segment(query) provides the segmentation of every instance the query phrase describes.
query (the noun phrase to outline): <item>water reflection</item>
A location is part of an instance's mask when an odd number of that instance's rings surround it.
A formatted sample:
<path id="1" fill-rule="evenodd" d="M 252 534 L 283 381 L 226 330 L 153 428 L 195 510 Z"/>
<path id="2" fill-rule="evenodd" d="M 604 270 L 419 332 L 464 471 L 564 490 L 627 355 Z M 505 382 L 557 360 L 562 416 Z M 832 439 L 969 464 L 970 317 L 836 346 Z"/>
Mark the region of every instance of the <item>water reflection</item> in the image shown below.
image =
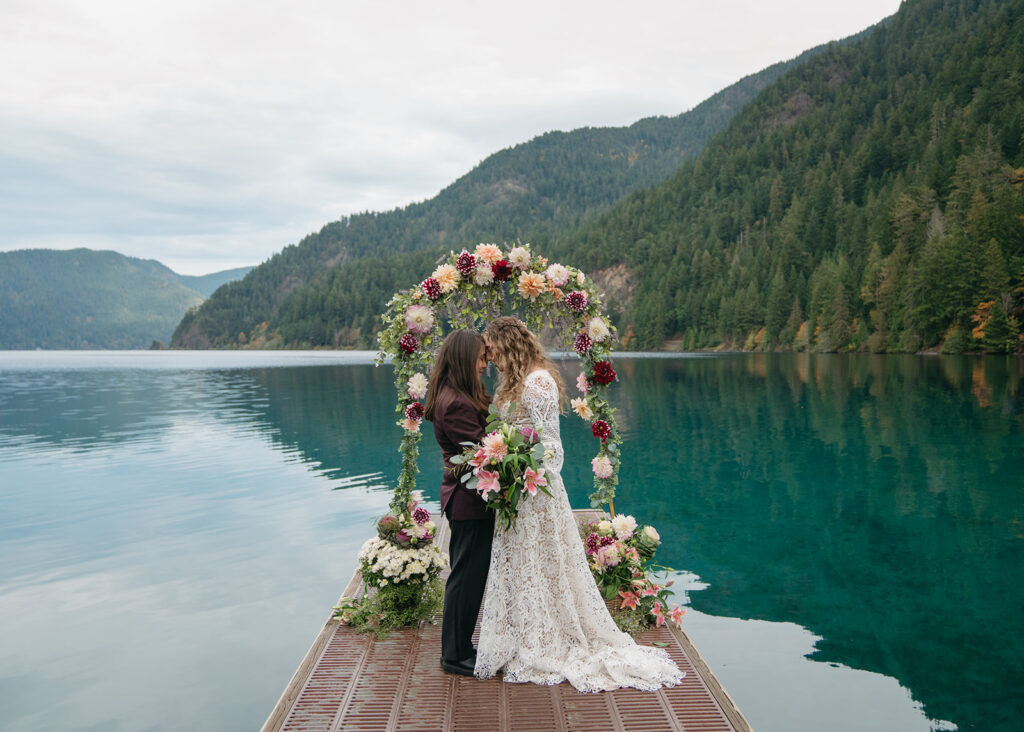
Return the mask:
<path id="1" fill-rule="evenodd" d="M 285 369 L 271 359 L 248 368 L 227 361 L 214 368 L 176 368 L 168 355 L 156 369 L 94 368 L 0 368 L 0 643 L 0 726 L 13 729 L 205 726 L 179 708 L 181 698 L 194 698 L 217 729 L 251 728 L 261 722 L 350 573 L 356 549 L 387 500 L 399 463 L 392 371 L 362 362 Z M 1020 359 L 757 355 L 685 359 L 618 359 L 621 382 L 612 392 L 626 444 L 617 507 L 657 526 L 665 539 L 660 560 L 699 574 L 709 586 L 692 594 L 694 630 L 738 618 L 728 631 L 708 630 L 708 638 L 736 636 L 720 657 L 736 666 L 758 667 L 752 636 L 793 638 L 788 651 L 818 669 L 834 668 L 831 694 L 848 687 L 847 702 L 877 682 L 893 700 L 907 688 L 929 718 L 952 720 L 962 729 L 1010 729 L 1024 710 L 1019 615 L 1024 593 L 1015 580 L 1024 559 L 1024 365 Z M 561 426 L 567 454 L 564 475 L 574 506 L 586 506 L 594 441 L 586 424 L 570 413 Z M 421 445 L 420 486 L 436 496 L 440 459 L 428 430 Z M 741 677 L 726 684 L 744 709 L 743 689 L 764 690 L 764 680 Z M 116 721 L 107 706 L 128 691 L 141 699 Z M 58 680 L 67 697 L 58 705 L 43 704 L 46 685 Z M 803 673 L 792 672 L 790 697 L 807 696 Z M 826 728 L 836 719 L 824 708 L 806 729 Z M 235 677 L 224 658 L 241 659 L 251 677 Z M 884 729 L 864 714 L 850 729 Z M 566 362 L 567 384 L 574 384 L 577 364 Z M 63 628 L 54 644 L 42 642 L 53 627 Z M 154 637 L 149 619 L 168 629 Z"/>

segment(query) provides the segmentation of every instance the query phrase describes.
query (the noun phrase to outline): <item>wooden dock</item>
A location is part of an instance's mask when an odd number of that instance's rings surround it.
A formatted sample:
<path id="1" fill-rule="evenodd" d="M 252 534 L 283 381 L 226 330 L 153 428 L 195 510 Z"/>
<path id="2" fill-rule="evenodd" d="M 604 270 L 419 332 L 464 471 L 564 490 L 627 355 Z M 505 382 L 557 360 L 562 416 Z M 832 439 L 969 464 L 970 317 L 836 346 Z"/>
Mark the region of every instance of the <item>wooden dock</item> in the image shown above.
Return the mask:
<path id="1" fill-rule="evenodd" d="M 262 728 L 262 732 L 328 732 L 343 731 L 448 732 L 521 730 L 530 732 L 621 731 L 749 732 L 751 727 L 701 657 L 683 630 L 668 626 L 645 631 L 635 639 L 642 644 L 661 644 L 686 675 L 680 685 L 650 693 L 626 689 L 583 695 L 566 682 L 556 686 L 504 683 L 499 677 L 485 681 L 445 674 L 439 666 L 441 631 L 439 621 L 397 631 L 381 641 L 343 625 L 332 617 L 327 621 Z M 342 596 L 360 595 L 361 581 L 357 572 Z M 447 524 L 439 521 L 438 540 L 443 549 L 447 546 Z M 576 511 L 580 520 L 589 520 L 596 511 Z"/>

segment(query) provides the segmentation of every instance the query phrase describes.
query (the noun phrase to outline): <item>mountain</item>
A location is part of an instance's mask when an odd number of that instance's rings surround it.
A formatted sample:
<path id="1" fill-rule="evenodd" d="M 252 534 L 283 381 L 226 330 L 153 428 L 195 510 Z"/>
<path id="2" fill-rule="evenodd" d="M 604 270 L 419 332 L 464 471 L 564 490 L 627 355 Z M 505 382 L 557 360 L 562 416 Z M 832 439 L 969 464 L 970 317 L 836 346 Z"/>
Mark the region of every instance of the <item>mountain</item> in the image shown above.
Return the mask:
<path id="1" fill-rule="evenodd" d="M 725 127 L 734 114 L 772 82 L 825 48 L 821 47 L 747 77 L 679 116 L 647 118 L 623 128 L 585 128 L 567 132 L 551 132 L 492 155 L 430 200 L 383 213 L 362 213 L 333 222 L 284 250 L 189 313 L 176 329 L 173 344 L 182 347 L 230 346 L 251 341 L 265 347 L 288 345 L 372 346 L 377 316 L 395 290 L 420 276 L 442 252 L 486 241 L 550 239 L 556 232 L 586 223 L 634 189 L 658 183 L 672 175 L 683 161 L 699 153 L 710 136 Z"/>
<path id="2" fill-rule="evenodd" d="M 244 278 L 255 266 L 244 267 L 221 271 L 199 276 L 187 275 L 177 275 L 179 281 L 185 286 L 196 291 L 206 299 L 222 285 Z"/>
<path id="3" fill-rule="evenodd" d="M 669 340 L 675 347 L 903 351 L 931 348 L 1004 352 L 1018 348 L 1024 286 L 1024 7 L 1021 0 L 906 0 L 889 23 L 855 43 L 832 46 L 769 86 L 668 182 L 633 193 L 600 219 L 560 236 L 551 248 L 560 258 L 595 271 L 613 268 L 628 285 L 616 300 L 616 318 L 629 348 L 659 348 Z"/>
<path id="4" fill-rule="evenodd" d="M 154 341 L 168 342 L 175 326 L 186 310 L 202 302 L 202 294 L 181 282 L 199 280 L 204 287 L 223 279 L 228 273 L 218 273 L 199 278 L 180 276 L 159 262 L 129 257 L 110 251 L 83 249 L 63 251 L 37 249 L 0 252 L 0 349 L 128 349 L 149 347 Z"/>

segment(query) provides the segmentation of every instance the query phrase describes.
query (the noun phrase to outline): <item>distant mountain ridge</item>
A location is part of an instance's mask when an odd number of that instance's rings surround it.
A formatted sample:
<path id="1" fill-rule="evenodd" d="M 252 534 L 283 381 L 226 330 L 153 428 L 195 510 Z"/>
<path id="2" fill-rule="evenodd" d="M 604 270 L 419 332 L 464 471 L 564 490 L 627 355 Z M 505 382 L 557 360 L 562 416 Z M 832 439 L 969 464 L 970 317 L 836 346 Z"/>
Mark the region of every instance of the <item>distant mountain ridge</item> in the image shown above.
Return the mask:
<path id="1" fill-rule="evenodd" d="M 169 343 L 174 327 L 188 308 L 196 306 L 220 284 L 245 274 L 251 267 L 195 277 L 177 274 L 158 261 L 130 257 L 111 251 L 98 251 L 81 248 L 70 250 L 35 249 L 0 252 L 0 349 L 127 349 L 148 348 L 154 341 Z"/>
<path id="2" fill-rule="evenodd" d="M 576 227 L 607 210 L 630 191 L 662 181 L 672 175 L 683 161 L 699 153 L 710 136 L 722 129 L 745 104 L 786 72 L 827 48 L 822 46 L 746 77 L 685 113 L 672 117 L 651 117 L 622 128 L 583 128 L 567 132 L 551 132 L 491 155 L 430 200 L 382 213 L 364 213 L 342 218 L 290 246 L 186 315 L 175 332 L 173 345 L 188 348 L 227 347 L 249 343 L 264 346 L 373 346 L 372 331 L 389 296 L 445 251 L 497 239 L 547 240 L 560 230 Z"/>

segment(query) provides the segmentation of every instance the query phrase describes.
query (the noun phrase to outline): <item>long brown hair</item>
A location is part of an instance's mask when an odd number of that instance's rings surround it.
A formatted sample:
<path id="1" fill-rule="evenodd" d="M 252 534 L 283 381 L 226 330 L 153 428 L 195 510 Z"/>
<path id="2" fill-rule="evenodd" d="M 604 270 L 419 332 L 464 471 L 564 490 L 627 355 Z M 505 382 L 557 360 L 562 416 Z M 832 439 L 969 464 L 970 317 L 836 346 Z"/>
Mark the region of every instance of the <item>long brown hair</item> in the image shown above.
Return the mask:
<path id="1" fill-rule="evenodd" d="M 500 375 L 495 397 L 495 401 L 500 404 L 520 401 L 525 379 L 531 370 L 539 367 L 547 370 L 554 380 L 558 388 L 560 408 L 564 406 L 566 399 L 564 382 L 555 363 L 549 358 L 535 335 L 529 331 L 523 322 L 515 317 L 504 316 L 495 319 L 484 329 L 492 360 L 499 369 Z"/>
<path id="2" fill-rule="evenodd" d="M 437 399 L 444 386 L 448 386 L 470 399 L 477 411 L 482 415 L 487 413 L 490 403 L 490 398 L 476 370 L 477 360 L 485 346 L 483 338 L 480 334 L 467 330 L 454 330 L 446 336 L 439 351 L 429 379 L 428 392 L 425 408 L 425 416 L 427 420 L 434 421 L 435 410 Z"/>

